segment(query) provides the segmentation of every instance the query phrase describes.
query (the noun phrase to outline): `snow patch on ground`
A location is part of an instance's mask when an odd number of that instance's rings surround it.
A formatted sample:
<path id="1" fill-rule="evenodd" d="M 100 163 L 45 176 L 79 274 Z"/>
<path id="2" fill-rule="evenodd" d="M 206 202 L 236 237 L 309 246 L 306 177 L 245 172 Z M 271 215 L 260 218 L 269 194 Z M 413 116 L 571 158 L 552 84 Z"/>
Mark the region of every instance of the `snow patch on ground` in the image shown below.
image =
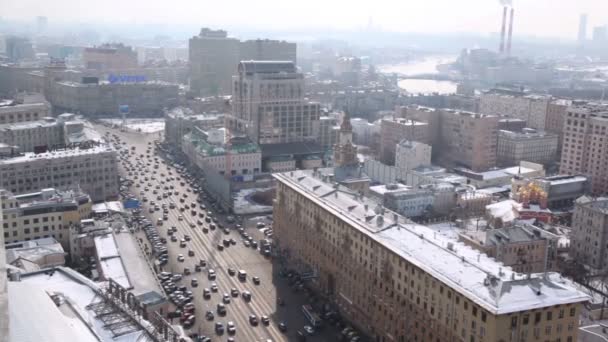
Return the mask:
<path id="1" fill-rule="evenodd" d="M 268 213 L 272 212 L 272 206 L 268 206 L 259 204 L 254 202 L 250 199 L 250 196 L 257 192 L 262 192 L 272 190 L 272 188 L 257 188 L 253 189 L 247 189 L 241 190 L 233 194 L 234 198 L 234 213 L 239 215 L 256 214 Z"/>
<path id="2" fill-rule="evenodd" d="M 164 129 L 165 125 L 164 119 L 160 118 L 144 118 L 140 119 L 126 119 L 126 126 L 127 130 L 132 131 L 146 133 L 153 133 L 165 130 Z M 122 119 L 100 119 L 101 122 L 112 125 L 116 125 L 118 126 L 122 125 Z"/>

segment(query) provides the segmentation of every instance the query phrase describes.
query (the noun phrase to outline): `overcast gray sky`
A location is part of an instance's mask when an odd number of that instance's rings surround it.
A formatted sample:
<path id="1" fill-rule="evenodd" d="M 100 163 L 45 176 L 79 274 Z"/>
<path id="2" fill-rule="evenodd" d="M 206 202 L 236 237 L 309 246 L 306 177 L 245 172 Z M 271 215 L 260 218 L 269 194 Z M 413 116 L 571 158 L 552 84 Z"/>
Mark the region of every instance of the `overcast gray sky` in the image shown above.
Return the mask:
<path id="1" fill-rule="evenodd" d="M 107 0 L 100 1 L 90 0 L 0 0 L 0 15 L 8 19 L 30 19 L 38 15 L 48 16 L 50 25 L 54 20 L 101 21 L 106 23 L 114 21 L 141 23 L 162 23 L 169 25 L 174 23 L 193 24 L 219 28 L 226 25 L 278 30 L 315 28 L 355 29 L 365 27 L 371 16 L 375 27 L 392 31 L 441 33 L 448 32 L 472 32 L 485 33 L 500 31 L 501 8 L 498 0 L 305 0 L 301 1 L 285 0 Z M 584 12 L 589 14 L 589 37 L 592 26 L 608 24 L 608 0 L 513 0 L 516 11 L 514 34 L 575 38 L 577 34 L 579 15 Z"/>

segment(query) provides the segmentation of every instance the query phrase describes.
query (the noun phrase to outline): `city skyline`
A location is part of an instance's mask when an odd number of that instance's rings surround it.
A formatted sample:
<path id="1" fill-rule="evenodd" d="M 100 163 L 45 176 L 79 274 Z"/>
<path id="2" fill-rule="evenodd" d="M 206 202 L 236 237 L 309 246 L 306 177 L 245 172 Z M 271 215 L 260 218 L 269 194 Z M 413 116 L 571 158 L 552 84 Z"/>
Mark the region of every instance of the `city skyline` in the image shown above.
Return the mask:
<path id="1" fill-rule="evenodd" d="M 71 0 L 62 0 L 51 3 L 41 3 L 31 0 L 7 0 L 0 7 L 3 17 L 8 20 L 35 21 L 36 16 L 48 16 L 50 28 L 55 23 L 68 22 L 131 23 L 135 26 L 142 25 L 157 25 L 162 31 L 162 27 L 199 25 L 218 28 L 231 27 L 253 28 L 278 31 L 343 30 L 371 29 L 384 31 L 439 34 L 452 33 L 473 33 L 490 34 L 499 32 L 502 9 L 500 1 L 486 0 L 468 0 L 453 2 L 442 0 L 409 3 L 392 3 L 386 0 L 376 1 L 373 6 L 354 6 L 344 1 L 325 3 L 315 0 L 295 10 L 277 0 L 267 0 L 262 4 L 233 0 L 214 4 L 210 8 L 208 3 L 183 0 L 166 7 L 161 2 L 143 2 L 139 0 L 127 3 L 112 0 L 102 3 L 82 3 Z M 595 0 L 586 0 L 556 4 L 549 0 L 537 0 L 533 2 L 514 2 L 515 14 L 514 35 L 552 37 L 573 40 L 577 38 L 580 13 L 589 13 L 588 32 L 594 27 L 608 24 L 608 19 L 604 21 L 596 13 L 606 12 L 608 4 Z M 546 19 L 545 10 L 550 7 L 553 20 L 544 20 L 543 25 L 538 25 L 540 19 Z M 121 8 L 119 13 L 114 8 Z"/>

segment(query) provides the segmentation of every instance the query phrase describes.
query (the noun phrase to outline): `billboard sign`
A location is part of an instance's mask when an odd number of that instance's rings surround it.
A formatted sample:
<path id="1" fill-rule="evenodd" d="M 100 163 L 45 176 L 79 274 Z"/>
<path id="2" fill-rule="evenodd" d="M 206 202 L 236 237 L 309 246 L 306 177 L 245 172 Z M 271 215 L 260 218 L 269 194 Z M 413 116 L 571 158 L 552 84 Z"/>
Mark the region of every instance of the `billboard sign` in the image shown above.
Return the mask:
<path id="1" fill-rule="evenodd" d="M 123 202 L 123 207 L 126 209 L 132 209 L 139 208 L 140 206 L 140 202 L 136 199 L 128 199 Z"/>
<path id="2" fill-rule="evenodd" d="M 129 113 L 129 105 L 120 105 L 119 107 L 119 111 L 121 114 L 125 114 Z"/>
<path id="3" fill-rule="evenodd" d="M 145 82 L 146 80 L 146 76 L 142 75 L 119 75 L 109 74 L 108 79 L 109 83 L 113 84 L 118 83 L 134 83 Z"/>

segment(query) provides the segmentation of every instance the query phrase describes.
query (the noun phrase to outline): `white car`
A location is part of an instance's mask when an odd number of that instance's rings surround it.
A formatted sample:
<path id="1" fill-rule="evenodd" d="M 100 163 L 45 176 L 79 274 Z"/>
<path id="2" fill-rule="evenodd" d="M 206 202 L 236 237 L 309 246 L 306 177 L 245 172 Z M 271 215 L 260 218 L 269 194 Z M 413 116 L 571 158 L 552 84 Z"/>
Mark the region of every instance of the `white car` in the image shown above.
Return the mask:
<path id="1" fill-rule="evenodd" d="M 185 259 L 184 255 L 180 254 L 179 254 L 177 258 L 178 261 L 180 262 L 184 262 L 185 260 Z"/>

